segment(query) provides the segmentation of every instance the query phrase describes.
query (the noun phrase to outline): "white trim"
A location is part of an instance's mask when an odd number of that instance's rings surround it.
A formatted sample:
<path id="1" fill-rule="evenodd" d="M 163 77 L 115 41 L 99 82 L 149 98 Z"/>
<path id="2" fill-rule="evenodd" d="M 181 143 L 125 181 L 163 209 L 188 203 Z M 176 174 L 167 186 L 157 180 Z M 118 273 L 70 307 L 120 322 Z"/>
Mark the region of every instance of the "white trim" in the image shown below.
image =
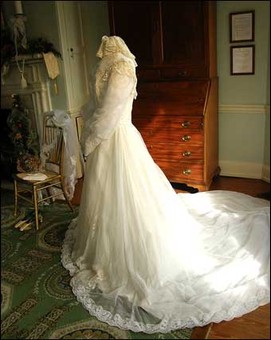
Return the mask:
<path id="1" fill-rule="evenodd" d="M 225 105 L 221 104 L 223 105 L 219 105 L 219 113 L 235 113 L 240 114 L 247 113 L 252 114 L 250 113 L 262 114 L 266 113 L 267 107 L 267 105 Z"/>
<path id="2" fill-rule="evenodd" d="M 223 176 L 235 177 L 246 178 L 258 179 L 262 179 L 262 175 L 263 165 L 260 163 L 235 162 L 233 161 L 219 161 L 220 165 L 221 171 L 220 175 Z"/>
<path id="3" fill-rule="evenodd" d="M 44 58 L 37 58 L 32 60 L 28 58 L 25 71 L 27 76 L 26 78 L 28 83 L 26 88 L 22 88 L 20 78 L 16 64 L 12 63 L 10 66 L 9 73 L 5 77 L 5 83 L 1 85 L 1 104 L 3 108 L 10 108 L 12 104 L 12 100 L 11 95 L 15 93 L 23 98 L 27 96 L 31 100 L 26 99 L 25 105 L 26 105 L 25 109 L 28 110 L 30 116 L 32 116 L 35 122 L 38 135 L 42 136 L 42 126 L 43 122 L 42 117 L 43 113 L 52 110 L 52 105 L 50 89 L 50 83 L 43 59 Z"/>
<path id="4" fill-rule="evenodd" d="M 270 183 L 270 165 L 263 165 L 262 172 L 262 179 L 267 182 Z"/>
<path id="5" fill-rule="evenodd" d="M 65 77 L 64 85 L 65 87 L 65 96 L 66 106 L 70 107 L 70 103 L 72 96 L 71 90 L 68 84 L 70 84 L 72 80 L 71 78 L 71 74 L 69 70 L 67 65 L 69 65 L 69 52 L 67 40 L 66 29 L 66 25 L 64 11 L 64 2 L 62 1 L 55 1 L 55 6 L 57 15 L 58 31 L 60 38 L 61 36 L 60 42 L 60 46 L 62 57 L 63 63 L 62 61 L 63 70 Z"/>
<path id="6" fill-rule="evenodd" d="M 82 34 L 83 30 L 82 27 L 81 6 L 80 2 L 68 1 L 55 1 L 59 36 L 61 37 L 60 41 L 63 63 L 63 69 L 65 76 L 66 108 L 69 113 L 77 113 L 88 99 L 89 93 L 89 87 L 88 83 L 86 61 L 85 48 Z M 79 38 L 75 40 L 75 38 L 69 36 L 70 26 L 77 30 Z M 77 90 L 74 79 L 79 77 L 81 78 L 81 84 L 84 84 L 84 89 Z M 74 25 L 74 20 L 78 21 L 79 27 Z M 72 19 L 72 23 L 68 21 Z M 76 7 L 71 8 L 73 5 Z M 80 73 L 78 70 L 80 67 Z"/>

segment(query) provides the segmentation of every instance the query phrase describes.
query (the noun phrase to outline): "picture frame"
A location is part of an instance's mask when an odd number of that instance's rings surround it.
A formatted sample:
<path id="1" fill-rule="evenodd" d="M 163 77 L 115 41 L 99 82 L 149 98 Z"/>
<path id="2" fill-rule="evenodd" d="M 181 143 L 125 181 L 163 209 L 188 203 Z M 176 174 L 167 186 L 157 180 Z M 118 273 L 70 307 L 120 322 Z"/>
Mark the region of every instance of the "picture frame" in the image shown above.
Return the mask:
<path id="1" fill-rule="evenodd" d="M 248 45 L 244 46 L 240 45 L 242 46 L 231 46 L 231 75 L 251 75 L 255 73 L 255 46 L 253 45 Z"/>
<path id="2" fill-rule="evenodd" d="M 230 13 L 229 17 L 230 21 L 230 43 L 241 42 L 245 42 L 254 41 L 254 36 L 255 16 L 255 12 L 256 11 L 252 10 L 250 11 L 240 12 L 236 12 Z"/>

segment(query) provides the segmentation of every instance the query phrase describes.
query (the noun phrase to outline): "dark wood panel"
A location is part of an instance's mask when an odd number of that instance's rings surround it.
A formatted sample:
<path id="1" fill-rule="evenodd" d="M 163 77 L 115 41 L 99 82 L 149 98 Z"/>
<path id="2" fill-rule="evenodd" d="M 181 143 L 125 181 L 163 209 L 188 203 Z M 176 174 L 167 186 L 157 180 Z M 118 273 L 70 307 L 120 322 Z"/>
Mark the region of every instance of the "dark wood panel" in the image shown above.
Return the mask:
<path id="1" fill-rule="evenodd" d="M 197 132 L 191 131 L 186 133 L 182 132 L 177 132 L 174 130 L 168 129 L 162 126 L 155 128 L 142 128 L 140 132 L 145 142 L 149 144 L 158 143 L 164 143 L 164 147 L 170 143 L 175 143 L 175 145 L 191 145 L 189 144 L 198 145 L 203 145 L 203 139 L 204 137 L 203 132 Z"/>
<path id="2" fill-rule="evenodd" d="M 135 126 L 141 130 L 145 128 L 151 128 L 159 126 L 165 126 L 171 129 L 176 129 L 176 131 L 199 130 L 203 130 L 203 117 L 180 116 L 158 116 L 160 115 L 154 116 L 149 116 L 145 117 L 145 116 L 138 115 L 133 117 L 133 122 Z"/>
<path id="3" fill-rule="evenodd" d="M 169 81 L 161 82 L 154 82 L 142 83 L 138 84 L 137 88 L 138 94 L 140 99 L 153 98 L 158 98 L 168 100 L 178 101 L 182 100 L 182 104 L 191 103 L 195 103 L 202 102 L 206 97 L 210 81 L 206 80 L 199 80 L 191 81 L 181 81 L 173 82 Z"/>
<path id="4" fill-rule="evenodd" d="M 157 6 L 154 1 L 108 1 L 109 14 L 111 35 L 118 35 L 124 40 L 131 51 L 136 57 L 137 62 L 140 66 L 145 65 L 153 64 L 153 26 L 154 6 Z"/>
<path id="5" fill-rule="evenodd" d="M 191 65 L 183 63 L 182 67 L 168 68 L 161 68 L 160 76 L 162 80 L 175 80 L 189 78 L 193 78 L 206 77 L 208 70 L 207 66 L 203 65 Z"/>
<path id="6" fill-rule="evenodd" d="M 205 47 L 208 43 L 208 37 L 205 33 L 205 20 L 204 11 L 206 5 L 204 1 L 161 1 L 161 11 L 163 31 L 163 46 L 164 58 L 163 62 L 166 64 L 174 64 L 174 65 L 185 62 L 189 64 L 199 64 L 204 65 L 206 60 L 205 51 Z"/>
<path id="7" fill-rule="evenodd" d="M 203 157 L 203 151 L 204 149 L 202 144 L 202 146 L 194 145 L 177 145 L 174 143 L 168 143 L 164 146 L 163 143 L 152 144 L 148 144 L 148 142 L 146 145 L 151 155 L 154 159 L 155 161 L 158 160 L 170 161 L 174 160 L 178 161 L 191 160 L 201 160 Z"/>
<path id="8" fill-rule="evenodd" d="M 205 80 L 205 81 L 160 82 L 160 83 L 155 82 L 143 83 L 139 84 L 137 89 L 138 93 L 138 96 L 133 105 L 133 116 L 136 117 L 137 115 L 150 116 L 156 115 L 157 116 L 171 115 L 178 116 L 203 116 L 208 95 L 210 82 Z"/>
<path id="9" fill-rule="evenodd" d="M 138 79 L 160 79 L 171 77 L 177 78 L 194 77 L 208 77 L 209 69 L 209 49 L 210 45 L 208 27 L 209 22 L 211 21 L 209 9 L 210 3 L 203 1 L 108 1 L 110 29 L 112 35 L 118 35 L 122 37 L 136 57 L 138 64 Z M 162 69 L 169 66 L 180 66 L 179 72 L 170 75 Z M 157 68 L 157 72 L 145 71 L 144 70 L 150 68 Z"/>
<path id="10" fill-rule="evenodd" d="M 157 158 L 156 162 L 160 168 L 162 168 L 168 179 L 171 181 L 190 182 L 202 182 L 203 180 L 203 162 L 177 162 L 179 161 L 174 162 L 166 161 L 158 159 Z"/>
<path id="11" fill-rule="evenodd" d="M 133 105 L 133 116 L 142 115 L 142 116 L 171 115 L 180 116 L 184 115 L 197 116 L 203 116 L 204 110 L 204 103 L 199 103 L 189 104 L 183 105 L 183 102 L 181 98 L 177 99 L 177 97 L 175 102 L 169 99 L 162 100 L 157 97 L 152 99 L 151 98 L 140 101 L 135 101 Z"/>

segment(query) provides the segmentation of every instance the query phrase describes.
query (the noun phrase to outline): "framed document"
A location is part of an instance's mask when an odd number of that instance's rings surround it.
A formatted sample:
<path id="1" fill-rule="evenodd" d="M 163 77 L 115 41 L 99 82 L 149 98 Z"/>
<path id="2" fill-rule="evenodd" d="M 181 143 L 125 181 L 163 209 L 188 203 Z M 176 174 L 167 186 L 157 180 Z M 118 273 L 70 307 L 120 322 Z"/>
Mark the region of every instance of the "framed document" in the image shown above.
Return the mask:
<path id="1" fill-rule="evenodd" d="M 255 54 L 255 46 L 253 45 L 250 45 L 246 46 L 231 46 L 231 75 L 249 75 L 254 74 Z"/>
<path id="2" fill-rule="evenodd" d="M 255 11 L 253 10 L 251 11 L 230 13 L 230 41 L 231 43 L 238 42 L 254 41 L 254 29 Z"/>

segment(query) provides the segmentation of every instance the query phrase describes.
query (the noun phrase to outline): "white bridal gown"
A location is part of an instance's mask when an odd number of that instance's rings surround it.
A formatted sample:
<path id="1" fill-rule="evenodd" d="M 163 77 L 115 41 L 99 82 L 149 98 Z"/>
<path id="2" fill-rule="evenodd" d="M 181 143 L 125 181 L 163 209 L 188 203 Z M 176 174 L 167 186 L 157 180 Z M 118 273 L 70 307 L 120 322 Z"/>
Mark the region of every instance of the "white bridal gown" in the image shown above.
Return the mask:
<path id="1" fill-rule="evenodd" d="M 269 266 L 270 256 L 269 236 L 270 224 L 270 202 L 236 192 L 226 191 L 214 191 L 192 194 L 184 193 L 176 194 L 165 176 L 152 159 L 140 134 L 131 121 L 132 104 L 136 94 L 135 62 L 124 42 L 117 37 L 104 37 L 98 55 L 101 59 L 97 69 L 94 85 L 96 100 L 85 126 L 84 143 L 84 152 L 87 156 L 84 183 L 79 214 L 71 223 L 65 237 L 62 252 L 62 264 L 70 272 L 73 292 L 90 314 L 111 325 L 137 332 L 142 331 L 147 333 L 166 332 L 180 328 L 200 326 L 240 316 L 270 302 Z M 104 48 L 110 42 L 122 48 Z"/>

